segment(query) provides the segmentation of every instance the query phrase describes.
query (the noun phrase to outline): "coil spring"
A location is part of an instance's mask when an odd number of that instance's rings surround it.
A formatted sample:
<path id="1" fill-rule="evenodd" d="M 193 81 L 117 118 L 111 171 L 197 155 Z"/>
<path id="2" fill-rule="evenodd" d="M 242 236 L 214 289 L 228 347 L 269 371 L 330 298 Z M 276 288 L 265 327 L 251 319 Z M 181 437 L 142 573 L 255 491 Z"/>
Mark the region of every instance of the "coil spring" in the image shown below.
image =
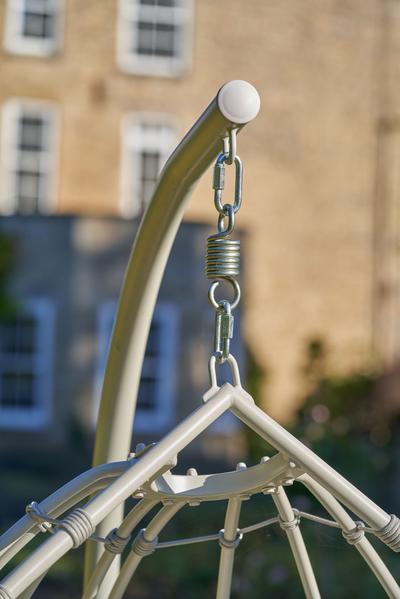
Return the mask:
<path id="1" fill-rule="evenodd" d="M 206 265 L 205 272 L 208 279 L 225 279 L 239 275 L 240 263 L 240 240 L 232 240 L 225 237 L 215 235 L 208 237 L 207 242 Z"/>

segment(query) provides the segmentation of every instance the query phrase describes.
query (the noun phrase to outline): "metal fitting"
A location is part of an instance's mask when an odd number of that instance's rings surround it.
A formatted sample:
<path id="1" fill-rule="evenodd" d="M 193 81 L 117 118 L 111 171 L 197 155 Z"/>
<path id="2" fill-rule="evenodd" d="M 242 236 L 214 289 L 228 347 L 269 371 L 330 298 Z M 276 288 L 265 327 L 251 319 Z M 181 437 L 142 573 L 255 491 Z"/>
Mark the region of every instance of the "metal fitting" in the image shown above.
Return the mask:
<path id="1" fill-rule="evenodd" d="M 395 515 L 391 513 L 389 522 L 381 529 L 379 531 L 375 531 L 375 535 L 395 552 L 400 552 L 400 522 L 399 518 Z"/>
<path id="2" fill-rule="evenodd" d="M 14 598 L 7 590 L 4 586 L 0 585 L 0 599 L 14 599 Z"/>
<path id="3" fill-rule="evenodd" d="M 131 539 L 131 535 L 126 536 L 128 537 L 123 537 L 119 535 L 116 528 L 109 532 L 105 539 L 104 545 L 105 549 L 111 553 L 116 554 L 121 554 Z"/>
<path id="4" fill-rule="evenodd" d="M 58 523 L 59 528 L 63 529 L 71 538 L 73 542 L 73 547 L 76 548 L 83 544 L 94 532 L 95 528 L 91 521 L 91 520 L 87 513 L 82 508 L 77 508 L 63 520 Z"/>
<path id="5" fill-rule="evenodd" d="M 237 528 L 237 533 L 235 539 L 231 540 L 227 539 L 224 535 L 224 529 L 221 529 L 218 534 L 218 541 L 222 549 L 223 548 L 232 549 L 236 549 L 238 546 L 243 537 L 243 533 L 238 529 Z"/>
<path id="6" fill-rule="evenodd" d="M 279 518 L 279 522 L 280 526 L 284 531 L 294 529 L 298 527 L 300 523 L 300 515 L 298 511 L 299 510 L 293 509 L 294 518 L 291 520 L 283 520 L 280 516 Z"/>
<path id="7" fill-rule="evenodd" d="M 141 529 L 134 541 L 132 545 L 132 551 L 141 557 L 145 557 L 153 553 L 157 547 L 158 541 L 158 536 L 151 540 L 147 540 L 144 536 L 146 529 Z"/>
<path id="8" fill-rule="evenodd" d="M 363 522 L 360 521 L 355 523 L 357 525 L 351 531 L 342 530 L 342 534 L 345 539 L 349 544 L 354 545 L 361 541 L 364 536 L 364 532 L 365 526 Z"/>

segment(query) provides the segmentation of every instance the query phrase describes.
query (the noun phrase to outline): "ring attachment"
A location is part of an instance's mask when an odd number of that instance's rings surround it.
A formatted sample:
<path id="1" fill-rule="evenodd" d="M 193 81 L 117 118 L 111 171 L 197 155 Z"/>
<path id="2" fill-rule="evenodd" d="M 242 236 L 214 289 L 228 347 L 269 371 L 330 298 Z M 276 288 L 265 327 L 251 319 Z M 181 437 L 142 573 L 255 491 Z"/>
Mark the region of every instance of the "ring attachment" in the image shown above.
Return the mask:
<path id="1" fill-rule="evenodd" d="M 232 303 L 230 303 L 231 310 L 235 309 L 240 301 L 241 293 L 240 287 L 237 281 L 231 277 L 227 276 L 222 279 L 230 283 L 234 289 L 234 299 Z M 221 300 L 218 302 L 215 298 L 215 291 L 218 286 L 220 281 L 214 281 L 209 288 L 208 297 L 211 304 L 216 310 L 220 307 Z"/>

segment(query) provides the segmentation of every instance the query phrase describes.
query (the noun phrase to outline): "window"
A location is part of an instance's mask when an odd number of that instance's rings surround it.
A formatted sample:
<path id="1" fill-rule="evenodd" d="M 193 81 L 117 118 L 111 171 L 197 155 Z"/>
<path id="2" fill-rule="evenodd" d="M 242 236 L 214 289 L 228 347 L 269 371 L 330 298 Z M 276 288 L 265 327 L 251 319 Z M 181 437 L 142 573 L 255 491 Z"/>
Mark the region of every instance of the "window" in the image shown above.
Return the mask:
<path id="1" fill-rule="evenodd" d="M 124 216 L 133 217 L 142 214 L 150 199 L 160 172 L 166 160 L 174 147 L 176 138 L 174 127 L 166 123 L 165 117 L 158 118 L 154 116 L 148 115 L 141 117 L 130 117 L 123 123 L 122 140 L 122 162 L 121 185 L 122 189 L 121 210 Z"/>
<path id="2" fill-rule="evenodd" d="M 62 0 L 8 0 L 8 8 L 6 20 L 5 44 L 6 49 L 10 52 L 18 54 L 25 54 L 37 56 L 47 56 L 52 54 L 61 46 L 62 21 L 61 16 Z"/>
<path id="3" fill-rule="evenodd" d="M 177 76 L 189 67 L 190 44 L 191 0 L 119 0 L 118 41 L 118 62 L 121 69 L 125 72 L 148 75 Z"/>
<path id="4" fill-rule="evenodd" d="M 43 428 L 49 423 L 51 415 L 51 394 L 53 330 L 54 313 L 52 304 L 47 300 L 41 299 L 27 301 L 15 317 L 0 320 L 0 428 L 25 429 L 39 430 Z"/>
<path id="5" fill-rule="evenodd" d="M 154 433 L 163 430 L 174 422 L 174 398 L 175 386 L 174 379 L 177 339 L 177 314 L 175 306 L 169 303 L 159 302 L 156 307 L 151 326 L 144 359 L 135 420 L 135 427 L 142 432 Z M 95 417 L 97 417 L 97 413 L 108 349 L 117 303 L 113 301 L 107 301 L 100 307 L 98 319 L 99 329 L 99 364 L 96 388 Z"/>
<path id="6" fill-rule="evenodd" d="M 19 101 L 10 101 L 4 106 L 2 118 L 1 149 L 1 212 L 8 214 L 15 213 L 26 214 L 50 212 L 54 205 L 54 181 L 56 142 L 56 110 L 45 103 L 38 103 Z"/>

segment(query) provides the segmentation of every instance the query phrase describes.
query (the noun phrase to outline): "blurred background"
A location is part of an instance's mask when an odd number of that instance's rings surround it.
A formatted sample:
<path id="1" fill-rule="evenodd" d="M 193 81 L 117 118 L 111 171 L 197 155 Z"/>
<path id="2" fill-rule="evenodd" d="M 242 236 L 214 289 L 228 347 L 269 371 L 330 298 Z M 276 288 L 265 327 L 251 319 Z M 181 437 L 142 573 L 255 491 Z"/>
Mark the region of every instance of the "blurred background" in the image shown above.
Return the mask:
<path id="1" fill-rule="evenodd" d="M 0 4 L 0 213 L 0 429 L 1 531 L 22 515 L 27 502 L 41 499 L 90 465 L 101 384 L 118 296 L 131 246 L 163 162 L 225 81 L 247 79 L 260 91 L 261 114 L 238 138 L 238 151 L 244 163 L 244 201 L 236 223 L 243 245 L 242 302 L 237 316 L 233 353 L 238 357 L 248 389 L 267 412 L 283 423 L 392 514 L 400 511 L 400 268 L 400 0 L 392 0 L 98 0 L 3 0 Z M 196 406 L 208 385 L 207 362 L 212 346 L 213 311 L 207 301 L 208 282 L 202 274 L 206 237 L 215 231 L 216 221 L 210 171 L 194 193 L 168 264 L 147 347 L 132 445 L 157 440 Z M 177 596 L 198 599 L 213 596 L 218 562 L 218 544 L 158 552 L 142 564 L 127 596 L 149 599 Z M 236 553 L 233 597 L 303 597 L 283 531 L 276 527 L 248 535 Z M 303 529 L 323 595 L 335 598 L 374 598 L 384 596 L 358 555 L 336 532 L 305 521 Z M 177 472 L 194 465 L 201 473 L 234 467 L 239 460 L 252 465 L 271 450 L 229 417 L 224 417 L 180 456 Z M 165 538 L 213 533 L 223 526 L 223 503 L 184 509 L 166 530 Z M 35 597 L 78 597 L 83 554 L 77 550 L 56 565 Z M 244 504 L 242 526 L 273 514 L 271 499 L 262 496 Z M 288 489 L 296 507 L 323 514 L 303 488 Z M 400 577 L 400 565 L 394 554 L 379 548 L 394 574 Z M 233 176 L 228 169 L 228 199 Z"/>

